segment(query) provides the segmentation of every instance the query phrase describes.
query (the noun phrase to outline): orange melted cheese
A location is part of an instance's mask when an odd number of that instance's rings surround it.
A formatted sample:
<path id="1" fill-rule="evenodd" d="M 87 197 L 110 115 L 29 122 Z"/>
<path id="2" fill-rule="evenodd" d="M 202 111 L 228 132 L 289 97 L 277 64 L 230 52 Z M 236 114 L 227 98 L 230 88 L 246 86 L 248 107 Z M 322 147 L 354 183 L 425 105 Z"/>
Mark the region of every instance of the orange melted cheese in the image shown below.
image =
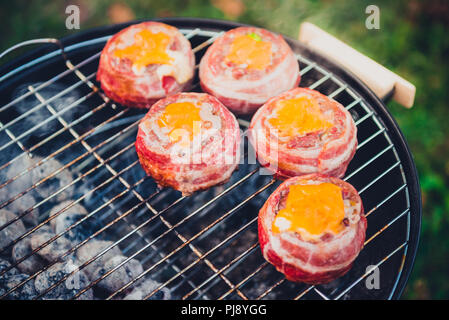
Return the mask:
<path id="1" fill-rule="evenodd" d="M 325 119 L 316 100 L 305 97 L 300 97 L 298 98 L 282 100 L 278 101 L 274 111 L 276 115 L 273 118 L 269 119 L 269 123 L 278 129 L 281 136 L 290 136 L 303 135 L 312 132 L 321 131 L 325 131 L 333 126 L 332 122 Z"/>
<path id="2" fill-rule="evenodd" d="M 201 126 L 200 108 L 193 103 L 189 102 L 176 102 L 178 103 L 173 103 L 166 106 L 164 111 L 158 120 L 158 125 L 162 128 L 166 127 L 170 130 L 168 135 L 171 142 L 177 142 L 180 140 L 184 142 L 192 141 L 194 135 L 198 133 Z M 189 140 L 185 139 L 187 132 L 189 136 Z"/>
<path id="3" fill-rule="evenodd" d="M 342 231 L 344 226 L 342 222 L 345 216 L 344 205 L 341 188 L 331 183 L 323 183 L 316 185 L 293 185 L 289 187 L 289 193 L 286 200 L 285 208 L 279 211 L 273 223 L 272 228 L 274 233 L 289 231 L 301 233 L 304 229 L 310 235 L 314 236 L 323 234 L 325 232 L 330 232 L 337 234 Z"/>
<path id="4" fill-rule="evenodd" d="M 174 59 L 167 54 L 167 48 L 171 40 L 170 36 L 162 32 L 153 33 L 151 30 L 144 29 L 134 34 L 134 42 L 133 44 L 122 49 L 117 49 L 114 51 L 114 55 L 119 58 L 127 58 L 131 60 L 134 68 L 140 69 L 151 64 L 170 64 Z"/>
<path id="5" fill-rule="evenodd" d="M 272 51 L 271 48 L 271 43 L 264 41 L 255 39 L 249 35 L 239 35 L 241 36 L 236 36 L 231 45 L 230 51 L 226 57 L 225 60 L 239 65 L 246 64 L 248 68 L 253 69 L 262 70 L 269 66 L 271 62 Z"/>

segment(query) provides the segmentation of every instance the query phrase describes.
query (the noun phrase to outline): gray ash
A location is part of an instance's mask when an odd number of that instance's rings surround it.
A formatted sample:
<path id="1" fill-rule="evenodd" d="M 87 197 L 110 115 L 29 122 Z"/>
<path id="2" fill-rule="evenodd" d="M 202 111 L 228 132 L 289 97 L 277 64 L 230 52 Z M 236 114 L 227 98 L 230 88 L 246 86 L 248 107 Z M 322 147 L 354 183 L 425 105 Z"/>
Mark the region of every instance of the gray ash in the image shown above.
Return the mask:
<path id="1" fill-rule="evenodd" d="M 54 219 L 50 223 L 55 232 L 58 233 L 62 232 L 69 227 L 75 222 L 79 220 L 75 220 L 72 216 L 80 217 L 80 220 L 84 216 L 88 214 L 85 208 L 79 204 L 74 204 L 73 206 L 61 213 Z M 57 213 L 70 205 L 73 202 L 69 200 L 61 203 L 53 207 L 50 213 L 50 217 L 55 215 Z"/>
<path id="2" fill-rule="evenodd" d="M 9 300 L 30 300 L 36 297 L 37 294 L 34 283 L 34 279 L 31 279 L 23 285 L 7 295 L 4 299 Z M 1 296 L 28 278 L 28 275 L 22 274 L 16 274 L 6 278 L 0 279 L 0 296 Z"/>
<path id="3" fill-rule="evenodd" d="M 32 207 L 36 204 L 36 198 L 37 194 L 33 189 L 18 199 L 5 206 L 5 209 L 19 215 L 26 211 Z M 39 209 L 34 209 L 20 218 L 26 224 L 30 226 L 36 226 L 39 222 Z M 11 192 L 12 189 L 8 185 L 0 190 L 0 199 L 8 200 L 17 194 L 18 189 L 16 189 Z"/>
<path id="4" fill-rule="evenodd" d="M 9 191 L 9 198 L 13 195 L 17 194 L 19 190 L 24 191 L 63 166 L 64 165 L 52 157 L 45 162 L 27 172 L 3 188 Z M 66 169 L 36 187 L 31 195 L 46 198 L 52 195 L 72 181 L 72 174 Z M 1 182 L 3 183 L 21 173 L 43 159 L 42 157 L 36 156 L 31 158 L 25 154 L 16 160 L 3 171 L 7 171 L 2 178 L 1 176 Z M 61 201 L 72 197 L 74 190 L 73 186 L 71 186 L 56 196 L 56 201 Z M 20 201 L 18 198 L 16 201 Z"/>
<path id="5" fill-rule="evenodd" d="M 18 263 L 17 268 L 23 273 L 31 275 L 43 268 L 45 264 L 44 260 L 36 254 L 33 254 L 27 258 L 19 264 Z M 31 241 L 31 237 L 26 237 L 20 241 L 13 247 L 12 252 L 12 260 L 15 263 L 22 258 L 28 255 L 32 252 Z"/>
<path id="6" fill-rule="evenodd" d="M 82 270 L 78 270 L 72 275 L 71 275 L 60 284 L 51 290 L 41 298 L 45 300 L 67 300 L 71 298 L 90 283 L 89 279 Z M 37 276 L 35 280 L 35 287 L 38 293 L 41 294 L 64 277 L 74 271 L 78 269 L 77 264 L 69 260 L 65 263 L 57 263 Z M 90 288 L 78 298 L 81 300 L 93 300 L 93 292 Z"/>
<path id="7" fill-rule="evenodd" d="M 114 243 L 111 241 L 106 241 L 102 240 L 92 239 L 78 249 L 76 254 L 78 261 L 82 264 L 86 262 L 90 259 L 97 256 L 99 254 L 105 249 L 110 246 Z M 106 262 L 115 256 L 121 255 L 121 251 L 116 245 L 99 257 L 93 261 L 89 264 L 83 269 L 86 273 L 90 279 L 94 280 L 95 275 L 95 271 L 106 264 Z"/>
<path id="8" fill-rule="evenodd" d="M 53 230 L 56 234 L 62 233 L 68 228 L 88 215 L 87 211 L 81 204 L 77 203 L 54 218 L 50 223 Z M 79 243 L 87 238 L 96 231 L 101 228 L 95 217 L 90 217 L 89 219 L 79 224 L 63 235 L 75 244 Z M 53 216 L 71 204 L 73 201 L 67 200 L 53 207 L 50 212 L 50 217 Z"/>
<path id="9" fill-rule="evenodd" d="M 57 153 L 55 157 L 51 155 L 74 137 L 68 132 L 64 132 L 30 151 L 32 155 L 22 152 L 4 133 L 0 135 L 0 146 L 9 143 L 8 152 L 0 153 L 0 166 L 14 160 L 0 172 L 0 185 L 19 175 L 22 175 L 0 189 L 0 197 L 2 203 L 28 190 L 28 191 L 0 210 L 0 227 L 12 219 L 27 212 L 21 219 L 0 232 L 0 249 L 9 244 L 11 246 L 1 254 L 4 260 L 0 260 L 0 272 L 26 256 L 30 256 L 0 277 L 0 293 L 3 293 L 26 279 L 27 275 L 32 275 L 48 266 L 50 267 L 18 289 L 8 298 L 15 299 L 30 299 L 36 297 L 73 270 L 75 274 L 44 295 L 43 299 L 68 299 L 109 270 L 125 260 L 133 251 L 126 250 L 128 243 L 123 243 L 123 248 L 113 247 L 81 270 L 74 269 L 96 256 L 115 242 L 100 239 L 111 239 L 116 240 L 122 236 L 112 228 L 90 240 L 64 259 L 59 258 L 79 243 L 87 239 L 113 218 L 115 213 L 121 209 L 126 210 L 127 200 L 119 199 L 110 205 L 108 211 L 100 210 L 66 233 L 67 228 L 87 217 L 88 213 L 95 210 L 108 199 L 107 195 L 116 194 L 116 183 L 112 183 L 90 195 L 90 191 L 104 181 L 104 166 L 68 187 L 75 177 L 85 173 L 97 164 L 97 159 L 90 154 L 48 179 L 46 178 L 87 151 L 78 142 L 67 149 Z M 17 136 L 36 126 L 40 126 L 20 139 L 20 143 L 28 149 L 63 128 L 57 118 L 46 122 L 52 115 L 48 108 L 44 105 L 17 122 L 9 125 L 9 130 Z M 144 260 L 132 259 L 86 292 L 81 298 L 86 299 L 102 298 L 117 290 L 142 273 Z M 40 102 L 32 95 L 17 103 L 9 110 L 6 123 L 30 110 Z M 116 298 L 121 298 L 134 289 L 143 297 L 158 286 L 160 282 L 141 279 Z M 95 145 L 121 126 L 111 123 L 104 126 L 89 137 L 89 144 Z M 84 199 L 36 230 L 13 246 L 11 242 L 69 205 L 82 195 Z M 54 100 L 50 104 L 58 113 L 79 98 L 73 89 L 70 93 Z M 86 106 L 80 105 L 61 115 L 66 122 L 85 114 Z M 58 85 L 52 85 L 39 91 L 45 100 L 64 89 Z M 125 179 L 135 181 L 139 180 L 146 174 L 136 166 L 136 170 L 124 171 Z M 96 126 L 103 120 L 100 112 L 87 123 L 83 122 L 84 128 Z M 116 147 L 122 149 L 120 144 L 112 149 L 102 148 L 96 151 L 106 159 L 111 154 L 117 152 Z M 152 299 L 169 299 L 171 294 L 167 288 L 156 294 Z M 63 232 L 64 234 L 35 253 L 30 255 L 35 250 L 50 239 Z M 129 135 L 118 138 L 119 144 L 126 143 L 136 135 L 130 131 Z M 128 232 L 128 221 L 123 220 L 116 225 L 127 228 L 123 233 Z M 119 170 L 123 159 L 118 158 L 120 165 L 110 161 L 110 165 Z M 17 94 L 21 95 L 29 89 L 25 86 L 18 89 Z M 134 159 L 126 157 L 124 164 Z M 50 156 L 43 164 L 35 165 Z M 110 110 L 104 113 L 110 118 Z M 85 130 L 80 126 L 74 129 Z M 40 84 L 33 84 L 35 88 Z M 146 219 L 144 213 L 141 218 Z"/>
<path id="10" fill-rule="evenodd" d="M 44 163 L 25 173 L 0 189 L 0 199 L 8 200 L 30 188 L 32 189 L 7 205 L 5 208 L 14 213 L 20 215 L 31 208 L 40 201 L 49 197 L 70 183 L 73 179 L 71 172 L 66 169 L 34 188 L 31 187 L 64 165 L 55 159 L 49 159 Z M 56 202 L 59 202 L 72 197 L 74 193 L 74 187 L 72 185 L 48 201 L 36 208 L 26 213 L 20 220 L 33 227 L 44 219 L 44 215 L 49 206 Z M 31 158 L 27 155 L 23 155 L 17 159 L 7 167 L 1 171 L 0 178 L 0 185 L 20 174 L 44 158 L 37 156 Z"/>
<path id="11" fill-rule="evenodd" d="M 36 253 L 46 261 L 51 262 L 58 259 L 67 251 L 72 248 L 72 243 L 67 239 L 63 237 L 59 237 L 42 248 Z M 51 232 L 42 232 L 40 233 L 35 233 L 31 235 L 30 241 L 32 250 L 37 249 L 41 245 L 46 242 L 50 239 L 56 235 Z M 69 258 L 70 255 L 64 258 L 65 260 Z"/>
<path id="12" fill-rule="evenodd" d="M 13 275 L 15 275 L 19 273 L 17 269 L 15 268 L 13 268 L 9 270 L 4 274 L 0 276 L 0 281 L 2 281 L 2 279 L 7 278 Z M 8 261 L 0 258 L 0 273 L 1 273 L 6 269 L 10 267 L 11 265 Z"/>
<path id="13" fill-rule="evenodd" d="M 144 298 L 161 284 L 151 279 L 147 279 L 136 287 L 128 294 L 124 298 L 124 300 L 141 300 Z M 169 288 L 164 287 L 157 291 L 154 295 L 149 298 L 151 300 L 168 300 L 172 298 Z"/>
<path id="14" fill-rule="evenodd" d="M 131 281 L 143 272 L 143 268 L 140 262 L 134 259 L 132 259 L 120 267 L 98 283 L 98 287 L 110 293 L 114 292 L 118 290 L 125 285 Z M 95 280 L 102 276 L 127 259 L 127 257 L 119 255 L 114 257 L 110 259 L 102 266 L 96 269 L 93 276 L 95 277 L 91 280 Z"/>
<path id="15" fill-rule="evenodd" d="M 16 221 L 0 231 L 0 249 L 7 247 L 15 240 L 26 232 L 25 226 L 21 220 Z M 7 210 L 0 210 L 0 227 L 9 222 L 17 217 L 15 214 Z M 1 254 L 3 254 L 11 252 L 11 246 L 7 250 Z"/>

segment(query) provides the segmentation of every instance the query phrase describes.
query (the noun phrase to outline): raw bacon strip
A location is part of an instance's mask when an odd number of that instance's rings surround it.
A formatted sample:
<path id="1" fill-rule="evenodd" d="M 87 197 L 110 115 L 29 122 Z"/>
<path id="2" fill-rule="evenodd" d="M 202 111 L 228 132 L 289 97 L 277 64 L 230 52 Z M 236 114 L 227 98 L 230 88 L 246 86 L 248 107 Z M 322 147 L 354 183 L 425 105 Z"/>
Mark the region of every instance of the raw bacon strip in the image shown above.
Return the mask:
<path id="1" fill-rule="evenodd" d="M 252 119 L 249 130 L 251 142 L 256 151 L 259 162 L 269 170 L 282 179 L 310 173 L 319 173 L 341 178 L 345 173 L 348 165 L 357 150 L 357 128 L 349 112 L 339 103 L 312 89 L 298 87 L 271 99 L 255 113 Z M 325 119 L 326 127 L 315 131 L 298 133 L 301 128 L 290 128 L 292 132 L 297 132 L 290 135 L 282 135 L 277 126 L 273 124 L 273 119 L 279 118 L 276 112 L 280 102 L 289 101 L 293 99 L 308 99 L 317 105 Z M 292 114 L 293 118 L 301 115 Z"/>
<path id="2" fill-rule="evenodd" d="M 217 184 L 225 183 L 236 168 L 240 159 L 240 135 L 238 123 L 234 115 L 214 97 L 203 93 L 179 93 L 156 102 L 140 123 L 135 146 L 141 165 L 148 175 L 152 176 L 157 183 L 162 186 L 168 186 L 180 191 L 185 195 L 189 195 L 195 191 L 205 189 Z"/>
<path id="3" fill-rule="evenodd" d="M 101 54 L 97 77 L 97 81 L 101 82 L 101 86 L 108 97 L 117 102 L 130 107 L 149 108 L 153 103 L 162 98 L 188 89 L 191 83 L 194 74 L 195 58 L 189 41 L 181 34 L 177 28 L 158 22 L 145 22 L 128 27 L 122 30 L 109 39 Z"/>
<path id="4" fill-rule="evenodd" d="M 327 283 L 341 276 L 350 270 L 354 261 L 364 245 L 367 223 L 364 213 L 362 202 L 356 190 L 349 184 L 337 178 L 316 174 L 290 178 L 282 183 L 270 196 L 260 211 L 258 218 L 258 225 L 259 241 L 264 258 L 276 267 L 276 269 L 284 274 L 289 281 L 302 282 L 312 284 Z M 337 234 L 326 232 L 313 238 L 305 239 L 301 234 L 291 231 L 276 233 L 272 231 L 273 221 L 278 213 L 285 205 L 285 200 L 288 194 L 290 186 L 295 185 L 319 184 L 317 183 L 331 183 L 341 188 L 344 202 L 345 222 L 343 230 Z"/>
<path id="5" fill-rule="evenodd" d="M 210 46 L 200 62 L 199 71 L 200 83 L 203 90 L 215 96 L 232 111 L 237 114 L 249 114 L 253 113 L 270 98 L 295 87 L 299 84 L 300 80 L 299 66 L 294 54 L 291 49 L 282 37 L 263 29 L 252 27 L 240 27 L 227 32 L 219 38 Z M 236 49 L 232 48 L 241 36 L 250 36 L 256 40 L 249 40 L 249 46 L 260 44 L 260 48 L 256 48 L 254 52 L 245 52 L 244 43 Z M 261 57 L 258 53 L 266 53 L 267 55 Z"/>

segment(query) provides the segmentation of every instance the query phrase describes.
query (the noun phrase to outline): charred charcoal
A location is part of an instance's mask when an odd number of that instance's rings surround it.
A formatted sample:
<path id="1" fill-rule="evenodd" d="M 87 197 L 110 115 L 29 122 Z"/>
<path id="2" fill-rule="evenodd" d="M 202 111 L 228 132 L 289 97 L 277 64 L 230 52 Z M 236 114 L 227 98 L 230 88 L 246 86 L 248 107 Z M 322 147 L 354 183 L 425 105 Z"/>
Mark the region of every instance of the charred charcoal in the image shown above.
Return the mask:
<path id="1" fill-rule="evenodd" d="M 36 253 L 34 253 L 23 261 L 18 264 L 17 267 L 23 273 L 31 275 L 43 268 L 45 264 L 43 259 Z M 31 237 L 28 236 L 20 241 L 13 247 L 12 252 L 12 260 L 15 262 L 28 255 L 32 253 L 31 241 Z"/>
<path id="2" fill-rule="evenodd" d="M 9 225 L 5 229 L 0 230 L 0 250 L 6 247 L 26 232 L 25 226 L 21 220 L 17 220 Z M 7 210 L 0 210 L 0 227 L 17 217 L 15 214 Z M 11 246 L 2 254 L 11 252 Z"/>
<path id="3" fill-rule="evenodd" d="M 6 210 L 13 212 L 17 215 L 22 215 L 25 211 L 29 211 L 20 218 L 26 224 L 30 226 L 36 226 L 39 222 L 39 212 L 38 208 L 34 209 L 30 211 L 29 210 L 32 207 L 36 204 L 35 196 L 32 196 L 36 194 L 33 189 L 16 200 L 5 206 Z M 0 199 L 8 200 L 16 195 L 9 190 L 8 185 L 0 190 Z M 15 190 L 17 194 L 17 191 L 23 191 L 21 190 Z"/>
<path id="4" fill-rule="evenodd" d="M 61 256 L 67 251 L 72 248 L 72 243 L 67 239 L 63 237 L 59 237 L 43 247 L 36 253 L 46 261 L 50 262 L 61 259 Z M 40 233 L 31 234 L 31 238 L 30 242 L 32 250 L 36 249 L 50 239 L 56 235 L 51 232 L 40 232 Z M 63 259 L 66 260 L 71 255 L 68 255 Z"/>
<path id="5" fill-rule="evenodd" d="M 15 289 L 3 299 L 10 300 L 31 300 L 37 296 L 37 294 L 34 283 L 34 279 L 30 279 L 29 281 L 25 283 L 21 286 Z M 0 279 L 0 296 L 1 296 L 21 283 L 26 280 L 30 276 L 23 274 L 16 274 L 6 278 Z"/>
<path id="6" fill-rule="evenodd" d="M 114 243 L 110 241 L 99 240 L 93 239 L 88 242 L 82 246 L 78 249 L 76 254 L 79 262 L 82 264 L 95 257 L 101 253 L 104 250 Z M 91 280 L 95 280 L 95 271 L 100 267 L 105 265 L 107 261 L 114 257 L 114 256 L 121 255 L 120 249 L 116 246 L 114 246 L 103 254 L 102 256 L 97 258 L 89 264 L 83 269 Z"/>
<path id="7" fill-rule="evenodd" d="M 58 234 L 64 231 L 88 215 L 87 210 L 79 203 L 75 204 L 63 212 L 59 213 L 62 210 L 71 205 L 72 201 L 65 201 L 55 206 L 54 206 L 50 212 L 50 217 L 58 214 L 50 223 L 54 232 Z M 74 227 L 64 234 L 64 236 L 74 243 L 78 243 L 86 239 L 100 228 L 98 223 L 94 217 L 91 217 Z"/>
<path id="8" fill-rule="evenodd" d="M 132 259 L 123 265 L 103 279 L 97 285 L 102 289 L 111 293 L 116 291 L 131 281 L 143 272 L 143 268 L 141 264 L 138 260 Z M 127 259 L 127 257 L 119 255 L 121 256 L 116 256 L 110 259 L 102 266 L 96 269 L 93 276 L 95 280 L 102 276 L 114 268 Z"/>
<path id="9" fill-rule="evenodd" d="M 0 281 L 2 281 L 2 278 L 7 278 L 13 275 L 15 275 L 19 273 L 17 269 L 15 268 L 13 268 L 9 270 L 2 275 L 0 275 Z M 0 273 L 1 273 L 6 269 L 10 267 L 11 265 L 8 261 L 0 258 Z"/>
<path id="10" fill-rule="evenodd" d="M 71 298 L 90 283 L 88 278 L 82 270 L 78 270 L 78 265 L 71 260 L 64 263 L 58 263 L 52 266 L 37 276 L 35 280 L 35 286 L 38 293 L 41 294 L 45 293 L 41 298 L 45 300 L 67 300 Z M 93 292 L 90 288 L 78 298 L 81 300 L 93 300 Z M 66 276 L 72 273 L 75 272 L 69 276 L 58 285 L 47 291 L 47 289 L 61 280 Z"/>
<path id="11" fill-rule="evenodd" d="M 143 299 L 161 284 L 151 279 L 147 279 L 132 290 L 129 294 L 125 296 L 124 300 L 141 300 Z M 153 295 L 148 299 L 153 300 L 167 300 L 171 299 L 170 289 L 164 287 L 159 290 Z"/>
<path id="12" fill-rule="evenodd" d="M 37 156 L 32 159 L 26 155 L 19 158 L 6 168 L 6 173 L 0 179 L 3 184 L 10 179 L 15 178 L 15 180 L 8 184 L 3 188 L 5 193 L 9 194 L 9 198 L 29 188 L 34 188 L 28 192 L 33 198 L 37 197 L 46 198 L 51 196 L 70 183 L 73 179 L 72 175 L 68 169 L 63 170 L 44 182 L 41 182 L 37 187 L 35 184 L 61 168 L 63 164 L 56 160 L 51 158 L 33 168 L 33 166 L 44 159 Z M 63 191 L 52 197 L 52 201 L 62 201 L 72 196 L 74 191 L 73 186 L 69 186 Z M 20 202 L 21 198 L 16 200 Z M 31 198 L 26 201 L 30 202 Z"/>

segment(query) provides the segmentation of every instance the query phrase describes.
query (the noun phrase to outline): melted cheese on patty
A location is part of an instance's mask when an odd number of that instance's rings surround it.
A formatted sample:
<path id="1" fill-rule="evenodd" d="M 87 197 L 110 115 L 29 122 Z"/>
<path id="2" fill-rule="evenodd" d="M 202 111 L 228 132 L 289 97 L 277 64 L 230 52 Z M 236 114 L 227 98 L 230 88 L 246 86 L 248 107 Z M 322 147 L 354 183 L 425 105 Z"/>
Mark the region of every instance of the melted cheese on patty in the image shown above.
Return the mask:
<path id="1" fill-rule="evenodd" d="M 304 135 L 308 133 L 327 130 L 333 126 L 332 122 L 328 121 L 324 116 L 316 100 L 304 96 L 299 98 L 287 99 L 278 101 L 274 111 L 275 116 L 268 120 L 271 125 L 278 129 L 281 136 L 291 136 Z"/>
<path id="2" fill-rule="evenodd" d="M 133 43 L 123 48 L 115 49 L 113 53 L 115 57 L 122 59 L 126 58 L 132 61 L 132 69 L 135 74 L 139 75 L 143 74 L 144 68 L 152 64 L 157 64 L 161 66 L 156 71 L 160 80 L 165 76 L 173 76 L 178 83 L 186 83 L 192 76 L 188 57 L 184 54 L 180 52 L 170 50 L 169 46 L 172 40 L 171 36 L 162 32 L 153 32 L 147 29 L 143 29 L 135 34 Z"/>
<path id="3" fill-rule="evenodd" d="M 133 44 L 122 49 L 116 49 L 113 54 L 120 59 L 127 58 L 133 62 L 133 66 L 137 69 L 141 69 L 151 64 L 171 64 L 174 59 L 167 54 L 167 48 L 171 40 L 170 36 L 162 32 L 154 33 L 147 29 L 143 29 L 135 34 L 134 39 L 135 40 Z"/>
<path id="4" fill-rule="evenodd" d="M 341 188 L 331 183 L 323 183 L 315 185 L 293 185 L 289 187 L 289 192 L 287 196 L 285 208 L 280 210 L 276 216 L 272 226 L 273 233 L 287 232 L 285 231 L 297 232 L 305 236 L 318 236 L 326 232 L 337 234 L 342 231 L 344 226 L 342 222 L 345 217 L 345 211 Z"/>
<path id="5" fill-rule="evenodd" d="M 173 103 L 166 106 L 164 111 L 158 120 L 158 124 L 161 128 L 165 127 L 169 129 L 168 135 L 171 142 L 176 142 L 183 138 L 182 133 L 189 133 L 189 141 L 192 141 L 194 135 L 199 133 L 202 119 L 200 115 L 200 108 L 191 102 L 176 102 L 178 103 Z"/>
<path id="6" fill-rule="evenodd" d="M 237 65 L 246 65 L 250 69 L 264 70 L 270 65 L 271 61 L 272 51 L 271 47 L 271 43 L 266 41 L 260 40 L 252 34 L 236 36 L 232 43 L 230 50 L 228 54 L 224 59 Z"/>

